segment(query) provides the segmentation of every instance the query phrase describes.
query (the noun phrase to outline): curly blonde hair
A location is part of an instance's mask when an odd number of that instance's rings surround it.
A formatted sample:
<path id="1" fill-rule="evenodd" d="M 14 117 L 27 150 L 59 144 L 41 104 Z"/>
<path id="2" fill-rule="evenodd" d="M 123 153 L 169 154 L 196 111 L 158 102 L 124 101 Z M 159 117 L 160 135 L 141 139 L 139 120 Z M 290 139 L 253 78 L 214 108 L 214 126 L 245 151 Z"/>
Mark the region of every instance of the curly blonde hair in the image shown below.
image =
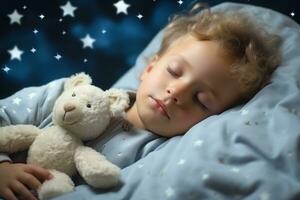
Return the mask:
<path id="1" fill-rule="evenodd" d="M 235 61 L 230 70 L 232 74 L 238 82 L 241 88 L 243 100 L 247 100 L 255 94 L 260 89 L 266 85 L 269 81 L 272 73 L 281 62 L 281 55 L 279 49 L 281 41 L 278 35 L 270 34 L 259 25 L 254 23 L 246 14 L 239 12 L 230 12 L 212 11 L 205 6 L 203 11 L 203 5 L 198 3 L 189 11 L 179 15 L 175 15 L 167 26 L 165 30 L 161 46 L 157 54 L 159 56 L 163 54 L 171 45 L 173 41 L 187 34 L 190 34 L 199 40 L 205 40 L 216 41 L 225 51 L 228 57 Z"/>

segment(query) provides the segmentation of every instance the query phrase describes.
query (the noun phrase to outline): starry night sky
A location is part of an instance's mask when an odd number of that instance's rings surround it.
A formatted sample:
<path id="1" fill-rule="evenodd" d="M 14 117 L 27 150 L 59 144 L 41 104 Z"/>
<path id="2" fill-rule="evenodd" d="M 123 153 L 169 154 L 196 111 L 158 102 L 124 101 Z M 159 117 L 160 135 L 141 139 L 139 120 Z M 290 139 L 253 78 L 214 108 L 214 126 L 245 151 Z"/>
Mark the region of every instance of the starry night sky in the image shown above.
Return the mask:
<path id="1" fill-rule="evenodd" d="M 190 0 L 125 0 L 123 6 L 113 6 L 120 0 L 47 0 L 43 1 L 31 0 L 2 0 L 0 10 L 0 99 L 10 95 L 24 87 L 41 85 L 58 78 L 65 77 L 78 72 L 84 71 L 92 76 L 94 84 L 104 89 L 108 88 L 134 64 L 136 58 L 158 31 L 165 26 L 170 15 L 187 8 L 194 1 Z M 296 0 L 240 0 L 235 2 L 246 3 L 270 8 L 278 11 L 300 22 L 300 3 Z M 215 0 L 200 1 L 212 6 L 225 1 Z M 129 7 L 125 8 L 127 3 Z"/>

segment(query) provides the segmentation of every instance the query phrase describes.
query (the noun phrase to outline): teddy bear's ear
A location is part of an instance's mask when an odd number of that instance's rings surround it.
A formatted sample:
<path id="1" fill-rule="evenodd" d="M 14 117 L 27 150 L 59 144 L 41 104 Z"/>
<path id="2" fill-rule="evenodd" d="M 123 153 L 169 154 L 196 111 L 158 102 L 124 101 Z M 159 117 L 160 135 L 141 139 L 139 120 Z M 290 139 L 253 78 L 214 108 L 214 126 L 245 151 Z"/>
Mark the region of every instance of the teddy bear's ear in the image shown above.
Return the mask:
<path id="1" fill-rule="evenodd" d="M 109 97 L 110 103 L 110 109 L 113 117 L 114 116 L 121 116 L 125 110 L 125 109 L 129 107 L 129 97 L 128 93 L 122 90 L 118 89 L 110 89 L 105 91 L 106 95 Z"/>
<path id="2" fill-rule="evenodd" d="M 80 85 L 88 85 L 92 83 L 92 81 L 91 77 L 83 72 L 79 73 L 78 73 L 74 75 L 73 75 L 67 80 L 66 81 L 64 85 L 64 89 L 67 90 Z"/>

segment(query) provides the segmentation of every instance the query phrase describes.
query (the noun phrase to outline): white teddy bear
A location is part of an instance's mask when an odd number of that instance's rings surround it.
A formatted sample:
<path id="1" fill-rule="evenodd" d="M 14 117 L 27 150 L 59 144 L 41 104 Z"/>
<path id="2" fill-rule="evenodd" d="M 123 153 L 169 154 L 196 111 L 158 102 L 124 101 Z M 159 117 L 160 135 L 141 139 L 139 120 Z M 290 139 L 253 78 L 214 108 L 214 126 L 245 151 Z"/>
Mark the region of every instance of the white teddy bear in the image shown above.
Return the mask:
<path id="1" fill-rule="evenodd" d="M 83 145 L 82 141 L 90 140 L 100 136 L 109 123 L 112 116 L 122 115 L 124 111 L 129 105 L 129 99 L 128 95 L 125 91 L 114 89 L 104 91 L 97 87 L 91 85 L 92 80 L 88 75 L 81 73 L 71 77 L 65 82 L 64 91 L 56 101 L 53 110 L 53 126 L 42 129 L 32 125 L 13 125 L 0 128 L 0 152 L 12 153 L 25 150 L 29 148 L 27 160 L 27 163 L 39 165 L 50 170 L 53 175 L 52 179 L 44 182 L 38 191 L 39 199 L 46 199 L 60 195 L 74 190 L 74 184 L 70 178 L 77 170 L 87 183 L 96 188 L 107 188 L 115 186 L 119 182 L 120 169 L 109 161 L 101 154 L 89 147 Z"/>

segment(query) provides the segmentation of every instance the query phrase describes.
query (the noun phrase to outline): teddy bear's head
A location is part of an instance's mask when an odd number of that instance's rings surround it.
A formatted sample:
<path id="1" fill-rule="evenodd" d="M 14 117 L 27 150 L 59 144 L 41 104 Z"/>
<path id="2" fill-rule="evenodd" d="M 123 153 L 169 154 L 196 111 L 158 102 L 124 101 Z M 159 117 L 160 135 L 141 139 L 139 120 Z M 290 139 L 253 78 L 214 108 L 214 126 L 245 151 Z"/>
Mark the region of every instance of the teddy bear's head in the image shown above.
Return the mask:
<path id="1" fill-rule="evenodd" d="M 111 89 L 106 91 L 92 85 L 91 86 L 92 81 L 90 77 L 82 72 L 71 77 L 65 82 L 64 91 L 56 101 L 53 110 L 53 121 L 55 125 L 58 125 L 71 132 L 83 141 L 93 139 L 100 135 L 110 122 L 111 117 L 122 114 L 129 104 L 129 98 L 127 93 L 123 91 L 115 89 Z"/>

